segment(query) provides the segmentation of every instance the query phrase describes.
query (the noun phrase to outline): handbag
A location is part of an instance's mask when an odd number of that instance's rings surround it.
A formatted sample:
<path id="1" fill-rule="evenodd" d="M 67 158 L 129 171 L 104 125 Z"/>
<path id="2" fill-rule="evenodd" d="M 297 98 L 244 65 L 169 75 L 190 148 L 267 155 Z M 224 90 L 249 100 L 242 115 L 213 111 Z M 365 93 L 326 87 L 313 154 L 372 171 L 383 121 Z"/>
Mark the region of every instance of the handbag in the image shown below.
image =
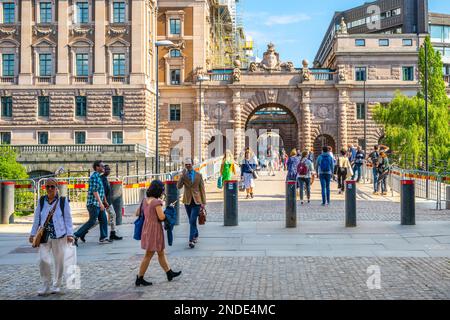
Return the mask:
<path id="1" fill-rule="evenodd" d="M 201 207 L 200 210 L 199 219 L 198 217 L 199 223 L 199 225 L 205 225 L 207 220 L 207 213 L 205 208 L 203 207 Z"/>
<path id="2" fill-rule="evenodd" d="M 58 200 L 53 207 L 49 213 L 45 222 L 44 225 L 39 227 L 37 232 L 33 239 L 32 248 L 36 248 L 40 246 L 40 244 L 44 244 L 48 242 L 49 234 L 47 229 L 49 223 L 53 216 L 57 206 L 59 202 L 59 200 Z M 39 215 L 39 224 L 40 226 L 41 213 Z"/>
<path id="3" fill-rule="evenodd" d="M 145 200 L 146 199 L 142 200 L 140 207 L 140 213 L 138 218 L 134 223 L 134 232 L 133 239 L 139 241 L 141 240 L 142 232 L 143 227 L 145 219 L 145 216 L 142 209 L 143 208 L 143 204 Z"/>

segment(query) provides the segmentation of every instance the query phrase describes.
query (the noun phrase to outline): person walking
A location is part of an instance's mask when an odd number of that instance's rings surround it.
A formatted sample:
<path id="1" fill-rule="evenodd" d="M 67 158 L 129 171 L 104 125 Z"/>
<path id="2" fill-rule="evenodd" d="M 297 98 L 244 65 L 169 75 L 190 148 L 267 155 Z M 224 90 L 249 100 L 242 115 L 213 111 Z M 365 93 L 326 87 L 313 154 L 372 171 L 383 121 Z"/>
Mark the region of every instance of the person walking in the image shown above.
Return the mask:
<path id="1" fill-rule="evenodd" d="M 110 227 L 110 234 L 109 239 L 113 241 L 114 240 L 121 240 L 124 238 L 117 236 L 116 231 L 116 213 L 114 208 L 112 204 L 111 189 L 110 183 L 108 179 L 111 172 L 111 169 L 109 165 L 104 165 L 104 172 L 101 176 L 102 182 L 105 192 L 104 202 L 103 203 L 108 214 L 109 223 Z"/>
<path id="2" fill-rule="evenodd" d="M 290 154 L 290 156 L 287 162 L 287 172 L 286 181 L 297 181 L 297 168 L 300 161 L 300 157 L 298 156 L 297 149 L 293 149 Z"/>
<path id="3" fill-rule="evenodd" d="M 378 163 L 380 156 L 379 151 L 379 147 L 380 146 L 376 145 L 374 147 L 374 151 L 371 152 L 368 157 L 368 161 L 370 162 L 372 166 L 373 180 L 373 189 L 374 189 L 373 193 L 376 194 L 378 193 Z"/>
<path id="4" fill-rule="evenodd" d="M 358 177 L 356 181 L 358 183 L 360 182 L 362 174 L 362 169 L 361 171 L 362 166 L 364 163 L 365 156 L 364 152 L 361 147 L 362 146 L 358 146 L 353 165 L 353 173 L 352 180 L 355 180 L 356 175 Z"/>
<path id="5" fill-rule="evenodd" d="M 271 146 L 269 146 L 267 152 L 266 157 L 268 169 L 268 175 L 271 176 L 275 176 L 275 158 L 276 156 L 274 151 Z"/>
<path id="6" fill-rule="evenodd" d="M 379 194 L 380 188 L 381 186 L 381 195 L 387 195 L 387 177 L 389 174 L 390 167 L 389 164 L 389 160 L 386 153 L 384 151 L 380 152 L 380 158 L 379 160 L 377 170 L 378 168 L 378 178 L 377 189 L 376 194 Z"/>
<path id="7" fill-rule="evenodd" d="M 307 158 L 314 164 L 315 158 L 313 151 L 310 149 L 306 151 L 308 152 L 308 154 Z"/>
<path id="8" fill-rule="evenodd" d="M 256 157 L 249 147 L 245 152 L 244 158 L 241 164 L 241 178 L 243 181 L 244 186 L 247 195 L 245 199 L 254 198 L 254 189 L 255 185 L 254 178 L 254 172 L 257 168 L 257 162 Z"/>
<path id="9" fill-rule="evenodd" d="M 49 235 L 47 243 L 41 243 L 39 247 L 39 266 L 41 279 L 43 283 L 42 287 L 38 292 L 38 296 L 45 296 L 49 294 L 62 294 L 62 280 L 65 267 L 64 264 L 65 261 L 64 256 L 67 246 L 74 242 L 73 233 L 73 228 L 71 210 L 69 202 L 67 198 L 58 196 L 57 181 L 53 178 L 48 178 L 45 184 L 47 194 L 40 199 L 34 213 L 34 220 L 31 232 L 29 238 L 29 242 L 33 243 L 35 237 L 39 227 L 44 227 L 49 214 L 53 214 L 49 220 L 47 226 L 47 231 Z M 52 260 L 54 265 L 55 274 L 53 280 L 51 272 Z"/>
<path id="10" fill-rule="evenodd" d="M 333 159 L 329 152 L 328 147 L 324 146 L 323 149 L 323 153 L 319 156 L 317 161 L 318 173 L 321 185 L 322 197 L 322 206 L 330 205 L 330 186 L 331 180 L 334 170 Z"/>
<path id="11" fill-rule="evenodd" d="M 338 157 L 337 162 L 337 175 L 339 194 L 341 194 L 346 191 L 345 190 L 345 180 L 349 177 L 353 175 L 352 168 L 349 159 L 348 159 L 346 150 L 341 150 L 340 156 Z"/>
<path id="12" fill-rule="evenodd" d="M 143 200 L 141 207 L 138 210 L 136 214 L 139 216 L 142 210 L 145 218 L 141 236 L 141 248 L 145 251 L 145 255 L 140 265 L 139 273 L 136 278 L 135 285 L 138 286 L 149 286 L 153 284 L 144 280 L 144 277 L 152 258 L 156 252 L 158 256 L 159 264 L 166 274 L 167 278 L 169 282 L 181 275 L 182 271 L 174 272 L 169 266 L 165 252 L 164 228 L 162 223 L 166 218 L 163 209 L 163 202 L 161 198 L 164 193 L 165 188 L 163 183 L 158 180 L 154 180 L 146 192 L 147 198 Z"/>
<path id="13" fill-rule="evenodd" d="M 314 170 L 314 166 L 313 162 L 308 159 L 308 152 L 304 151 L 300 160 L 297 166 L 297 176 L 298 186 L 300 190 L 300 197 L 301 205 L 305 204 L 304 203 L 304 191 L 306 191 L 306 195 L 308 203 L 312 202 L 311 201 L 311 186 L 314 181 L 314 176 L 313 174 Z"/>
<path id="14" fill-rule="evenodd" d="M 85 237 L 90 228 L 94 226 L 97 219 L 99 220 L 100 230 L 100 236 L 99 243 L 102 244 L 113 242 L 108 238 L 108 223 L 103 202 L 105 196 L 105 192 L 100 174 L 104 173 L 104 165 L 102 161 L 98 160 L 94 162 L 93 167 L 94 171 L 89 180 L 89 186 L 87 198 L 87 209 L 89 213 L 89 220 L 78 230 L 74 233 L 75 237 L 75 245 L 78 246 L 78 238 L 85 242 Z"/>
<path id="15" fill-rule="evenodd" d="M 235 163 L 233 155 L 231 151 L 227 150 L 224 155 L 221 166 L 220 172 L 222 179 L 223 182 L 232 180 L 232 176 L 236 175 Z"/>
<path id="16" fill-rule="evenodd" d="M 184 188 L 183 202 L 185 206 L 189 221 L 190 226 L 189 243 L 189 247 L 193 249 L 198 241 L 199 235 L 197 224 L 197 220 L 199 216 L 201 208 L 205 208 L 206 204 L 206 194 L 204 182 L 202 175 L 193 169 L 193 164 L 191 159 L 185 159 L 185 168 L 177 184 L 177 188 L 180 189 Z"/>

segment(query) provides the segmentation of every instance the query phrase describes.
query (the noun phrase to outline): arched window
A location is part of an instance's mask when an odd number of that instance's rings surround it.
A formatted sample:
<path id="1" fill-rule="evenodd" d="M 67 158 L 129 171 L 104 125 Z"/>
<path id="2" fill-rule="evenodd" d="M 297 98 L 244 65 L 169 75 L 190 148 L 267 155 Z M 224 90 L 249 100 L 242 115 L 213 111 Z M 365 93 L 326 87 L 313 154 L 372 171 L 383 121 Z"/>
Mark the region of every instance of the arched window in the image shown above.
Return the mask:
<path id="1" fill-rule="evenodd" d="M 173 58 L 181 57 L 181 51 L 177 49 L 172 49 L 170 52 L 170 57 Z"/>

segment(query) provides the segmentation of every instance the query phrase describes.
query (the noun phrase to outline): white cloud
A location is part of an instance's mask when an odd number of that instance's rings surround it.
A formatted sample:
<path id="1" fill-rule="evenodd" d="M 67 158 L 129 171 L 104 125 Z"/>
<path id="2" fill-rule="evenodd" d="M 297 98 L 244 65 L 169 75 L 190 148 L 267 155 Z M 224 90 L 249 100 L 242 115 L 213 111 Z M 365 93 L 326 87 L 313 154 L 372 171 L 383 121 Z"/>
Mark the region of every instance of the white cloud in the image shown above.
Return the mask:
<path id="1" fill-rule="evenodd" d="M 293 15 L 289 15 L 273 16 L 268 17 L 266 23 L 265 21 L 265 25 L 269 26 L 278 25 L 285 25 L 292 24 L 304 21 L 307 21 L 311 19 L 311 17 L 305 14 L 297 14 Z"/>

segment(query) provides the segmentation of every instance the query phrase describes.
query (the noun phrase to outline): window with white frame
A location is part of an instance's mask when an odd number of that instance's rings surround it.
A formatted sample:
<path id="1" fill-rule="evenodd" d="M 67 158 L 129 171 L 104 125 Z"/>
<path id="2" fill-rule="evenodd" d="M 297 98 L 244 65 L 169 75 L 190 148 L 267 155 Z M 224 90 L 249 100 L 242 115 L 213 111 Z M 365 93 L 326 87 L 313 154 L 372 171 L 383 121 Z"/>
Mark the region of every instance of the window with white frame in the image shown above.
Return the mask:
<path id="1" fill-rule="evenodd" d="M 40 53 L 39 56 L 39 76 L 42 77 L 48 77 L 52 76 L 53 72 L 53 63 L 52 54 L 48 53 Z"/>
<path id="2" fill-rule="evenodd" d="M 76 76 L 79 77 L 88 77 L 89 75 L 89 54 L 87 53 L 77 53 L 76 56 Z"/>
<path id="3" fill-rule="evenodd" d="M 408 67 L 403 67 L 403 81 L 414 81 L 414 67 L 412 66 L 406 66 Z"/>
<path id="4" fill-rule="evenodd" d="M 112 6 L 113 14 L 113 18 L 112 22 L 115 23 L 124 23 L 127 21 L 126 16 L 127 12 L 126 3 L 125 1 L 113 1 L 113 8 Z"/>
<path id="5" fill-rule="evenodd" d="M 38 22 L 41 23 L 52 23 L 53 19 L 52 17 L 53 15 L 52 9 L 53 11 L 52 4 L 52 3 L 48 1 L 42 1 L 40 2 L 39 3 L 39 12 L 38 16 L 39 18 Z"/>
<path id="6" fill-rule="evenodd" d="M 90 22 L 90 13 L 89 2 L 87 1 L 79 1 L 75 3 L 75 23 L 80 24 L 85 24 Z"/>
<path id="7" fill-rule="evenodd" d="M 171 50 L 170 51 L 170 57 L 173 58 L 181 57 L 181 51 L 178 49 L 173 49 Z"/>
<path id="8" fill-rule="evenodd" d="M 181 121 L 181 105 L 179 104 L 170 104 L 169 109 L 169 120 L 172 122 L 177 122 Z"/>
<path id="9" fill-rule="evenodd" d="M 170 28 L 170 34 L 173 35 L 181 35 L 181 19 L 177 18 L 171 18 L 170 20 L 169 18 Z"/>
<path id="10" fill-rule="evenodd" d="M 112 134 L 112 143 L 115 144 L 122 144 L 124 143 L 123 136 L 123 132 L 121 131 L 113 131 Z"/>
<path id="11" fill-rule="evenodd" d="M 15 75 L 15 54 L 2 54 L 1 59 L 2 57 L 2 63 L 1 65 L 2 69 L 2 73 L 1 73 L 3 77 L 14 77 Z"/>
<path id="12" fill-rule="evenodd" d="M 121 77 L 126 76 L 126 60 L 125 53 L 114 53 L 113 56 L 113 76 L 117 77 Z"/>
<path id="13" fill-rule="evenodd" d="M 179 69 L 175 69 L 170 71 L 170 83 L 173 85 L 180 85 L 181 83 L 181 70 Z"/>
<path id="14" fill-rule="evenodd" d="M 76 96 L 75 99 L 75 116 L 78 117 L 86 117 L 87 113 L 87 97 L 83 96 Z"/>
<path id="15" fill-rule="evenodd" d="M 2 12 L 1 17 L 2 18 L 1 23 L 8 24 L 12 24 L 16 22 L 16 5 L 14 1 L 9 1 L 11 2 L 5 2 L 1 3 L 1 8 Z"/>

